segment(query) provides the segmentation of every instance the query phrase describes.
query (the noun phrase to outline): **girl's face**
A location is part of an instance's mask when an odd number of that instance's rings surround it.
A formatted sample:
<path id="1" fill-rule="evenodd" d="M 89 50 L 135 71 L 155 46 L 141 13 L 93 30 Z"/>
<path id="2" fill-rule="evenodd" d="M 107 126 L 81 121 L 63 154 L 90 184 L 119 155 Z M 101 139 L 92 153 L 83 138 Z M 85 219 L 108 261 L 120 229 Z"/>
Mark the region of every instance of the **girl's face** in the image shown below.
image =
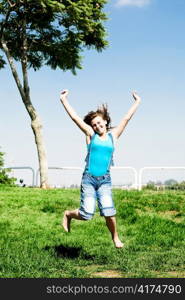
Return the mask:
<path id="1" fill-rule="evenodd" d="M 106 127 L 107 121 L 105 120 L 100 116 L 96 116 L 96 117 L 92 119 L 91 124 L 92 127 L 95 132 L 100 135 L 105 134 L 103 133 L 107 132 L 107 128 Z"/>

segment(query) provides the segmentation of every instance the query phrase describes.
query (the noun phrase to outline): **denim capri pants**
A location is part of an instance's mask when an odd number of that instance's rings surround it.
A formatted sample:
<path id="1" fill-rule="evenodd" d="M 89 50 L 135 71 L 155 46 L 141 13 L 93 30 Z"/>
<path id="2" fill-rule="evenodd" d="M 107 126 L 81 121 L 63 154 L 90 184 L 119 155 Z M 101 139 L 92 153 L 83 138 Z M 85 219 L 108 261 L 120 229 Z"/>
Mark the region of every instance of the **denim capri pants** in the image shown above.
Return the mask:
<path id="1" fill-rule="evenodd" d="M 96 200 L 98 200 L 98 205 L 101 217 L 102 216 L 106 216 L 104 217 L 113 216 L 117 213 L 116 212 L 113 201 L 112 196 L 112 189 L 111 178 L 109 173 L 104 175 L 105 176 L 94 176 L 88 173 L 83 173 L 81 185 L 81 197 L 79 213 L 82 218 L 86 220 L 88 220 L 92 218 L 95 212 L 96 208 Z"/>

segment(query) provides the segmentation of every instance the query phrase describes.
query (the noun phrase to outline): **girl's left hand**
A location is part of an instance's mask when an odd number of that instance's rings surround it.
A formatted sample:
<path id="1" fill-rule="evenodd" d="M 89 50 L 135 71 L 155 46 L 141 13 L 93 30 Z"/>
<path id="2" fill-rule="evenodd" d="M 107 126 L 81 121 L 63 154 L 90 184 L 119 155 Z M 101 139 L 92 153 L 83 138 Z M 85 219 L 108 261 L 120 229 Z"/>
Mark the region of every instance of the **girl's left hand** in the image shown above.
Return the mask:
<path id="1" fill-rule="evenodd" d="M 135 92 L 133 92 L 132 95 L 135 101 L 140 102 L 141 100 L 141 99 L 137 93 Z"/>

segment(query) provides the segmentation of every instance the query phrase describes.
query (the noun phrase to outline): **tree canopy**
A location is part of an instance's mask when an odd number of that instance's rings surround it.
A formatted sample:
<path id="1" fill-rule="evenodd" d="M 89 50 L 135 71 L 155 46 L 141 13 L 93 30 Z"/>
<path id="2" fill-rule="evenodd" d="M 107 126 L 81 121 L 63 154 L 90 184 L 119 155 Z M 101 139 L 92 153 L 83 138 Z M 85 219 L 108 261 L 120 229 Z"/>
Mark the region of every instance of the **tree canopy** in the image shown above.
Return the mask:
<path id="1" fill-rule="evenodd" d="M 28 67 L 33 67 L 36 71 L 44 64 L 49 66 L 54 69 L 58 67 L 65 71 L 70 70 L 75 74 L 77 68 L 82 68 L 81 63 L 81 53 L 84 48 L 93 48 L 100 51 L 107 46 L 106 35 L 105 29 L 103 23 L 107 18 L 103 10 L 106 0 L 30 0 L 2 0 L 0 4 L 0 47 L 2 50 L 2 41 L 5 40 L 11 55 L 16 61 L 21 61 L 24 50 L 26 50 Z M 4 67 L 6 63 L 2 55 L 0 55 L 0 68 Z"/>

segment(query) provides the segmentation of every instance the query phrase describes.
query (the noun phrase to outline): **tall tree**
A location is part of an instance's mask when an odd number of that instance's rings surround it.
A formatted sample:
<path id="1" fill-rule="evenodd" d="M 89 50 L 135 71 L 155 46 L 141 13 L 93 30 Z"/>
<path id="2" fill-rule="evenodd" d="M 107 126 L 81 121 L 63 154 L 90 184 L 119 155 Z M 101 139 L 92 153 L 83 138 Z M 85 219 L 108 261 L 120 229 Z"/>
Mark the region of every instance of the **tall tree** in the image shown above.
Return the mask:
<path id="1" fill-rule="evenodd" d="M 40 172 L 40 181 L 43 188 L 48 187 L 48 167 L 45 148 L 42 133 L 42 125 L 38 114 L 32 103 L 30 95 L 29 76 L 28 69 L 32 67 L 35 71 L 40 69 L 43 65 L 47 65 L 54 69 L 59 68 L 65 71 L 70 69 L 74 75 L 77 68 L 82 69 L 80 55 L 84 48 L 92 48 L 98 51 L 102 50 L 107 46 L 107 42 L 105 38 L 106 34 L 103 22 L 107 19 L 103 9 L 108 0 L 10 0 L 0 0 L 0 48 L 3 52 L 0 56 L 0 68 L 5 67 L 7 60 L 9 64 L 23 103 L 31 119 L 31 127 L 33 131 L 37 148 Z M 22 82 L 16 67 L 18 65 L 14 62 L 20 63 L 22 72 Z"/>

